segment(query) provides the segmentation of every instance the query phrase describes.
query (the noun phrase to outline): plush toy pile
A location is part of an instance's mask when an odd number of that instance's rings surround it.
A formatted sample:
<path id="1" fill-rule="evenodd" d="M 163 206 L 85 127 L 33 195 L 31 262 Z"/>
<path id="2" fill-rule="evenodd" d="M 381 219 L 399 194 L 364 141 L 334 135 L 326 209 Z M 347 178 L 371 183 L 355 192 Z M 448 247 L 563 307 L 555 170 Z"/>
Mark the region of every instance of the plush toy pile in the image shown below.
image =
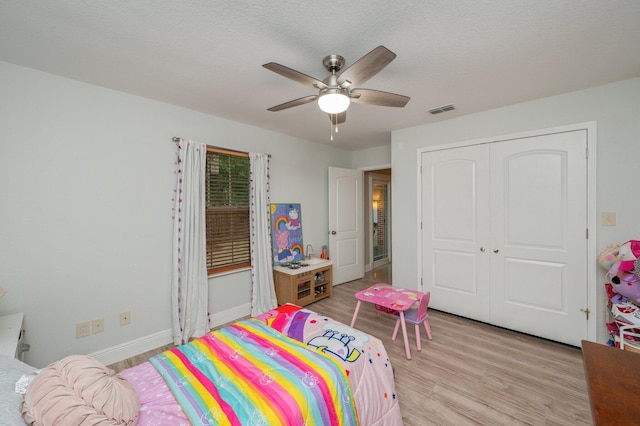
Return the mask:
<path id="1" fill-rule="evenodd" d="M 609 299 L 613 322 L 606 324 L 612 336 L 611 345 L 619 346 L 619 329 L 623 326 L 637 326 L 637 329 L 629 330 L 636 334 L 640 333 L 640 240 L 630 240 L 622 244 L 611 244 L 600 255 L 600 263 L 607 271 L 605 285 Z M 640 340 L 640 339 L 630 334 L 631 339 Z"/>

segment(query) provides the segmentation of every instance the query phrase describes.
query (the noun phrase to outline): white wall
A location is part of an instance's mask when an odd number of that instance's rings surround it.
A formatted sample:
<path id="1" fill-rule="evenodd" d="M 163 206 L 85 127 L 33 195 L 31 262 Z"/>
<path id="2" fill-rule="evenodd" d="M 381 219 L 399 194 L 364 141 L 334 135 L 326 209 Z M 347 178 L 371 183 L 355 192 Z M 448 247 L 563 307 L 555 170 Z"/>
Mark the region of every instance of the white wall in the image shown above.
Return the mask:
<path id="1" fill-rule="evenodd" d="M 597 228 L 595 234 L 598 252 L 611 242 L 622 242 L 632 239 L 640 239 L 638 179 L 640 152 L 640 77 L 593 88 L 452 119 L 393 132 L 392 139 L 393 236 L 392 240 L 394 252 L 393 283 L 418 289 L 420 279 L 416 265 L 416 252 L 419 242 L 416 230 L 417 218 L 418 181 L 417 150 L 424 147 L 440 145 L 592 121 L 597 121 Z M 617 212 L 617 227 L 600 226 L 600 214 L 604 211 Z M 606 336 L 601 309 L 597 309 L 598 341 L 606 341 Z M 598 267 L 598 281 L 604 283 L 604 269 Z M 603 286 L 598 284 L 599 300 L 605 297 Z"/>
<path id="2" fill-rule="evenodd" d="M 271 152 L 271 202 L 301 202 L 304 242 L 319 247 L 327 242 L 327 166 L 351 167 L 351 153 L 191 111 L 186 109 L 0 62 L 0 195 L 0 285 L 9 291 L 0 302 L 0 315 L 25 312 L 26 340 L 31 346 L 25 361 L 39 367 L 73 353 L 93 353 L 170 330 L 171 212 L 174 181 L 175 144 L 170 141 L 173 135 L 243 151 Z M 249 314 L 250 284 L 248 271 L 211 279 L 210 306 L 215 320 Z M 105 319 L 105 332 L 75 339 L 75 323 L 101 317 Z M 131 310 L 132 325 L 119 327 L 119 311 Z"/>
<path id="3" fill-rule="evenodd" d="M 385 166 L 391 164 L 391 149 L 390 145 L 383 146 L 356 151 L 352 153 L 352 169 L 365 168 L 369 168 L 375 166 Z"/>

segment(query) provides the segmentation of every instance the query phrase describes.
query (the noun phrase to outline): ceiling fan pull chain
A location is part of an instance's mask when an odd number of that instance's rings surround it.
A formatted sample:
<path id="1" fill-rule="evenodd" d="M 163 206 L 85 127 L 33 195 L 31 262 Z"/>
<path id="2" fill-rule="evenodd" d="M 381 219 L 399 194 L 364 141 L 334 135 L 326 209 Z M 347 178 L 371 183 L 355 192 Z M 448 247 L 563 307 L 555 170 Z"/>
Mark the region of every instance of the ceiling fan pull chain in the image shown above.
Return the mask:
<path id="1" fill-rule="evenodd" d="M 333 141 L 333 134 L 332 123 L 330 123 L 330 140 Z"/>

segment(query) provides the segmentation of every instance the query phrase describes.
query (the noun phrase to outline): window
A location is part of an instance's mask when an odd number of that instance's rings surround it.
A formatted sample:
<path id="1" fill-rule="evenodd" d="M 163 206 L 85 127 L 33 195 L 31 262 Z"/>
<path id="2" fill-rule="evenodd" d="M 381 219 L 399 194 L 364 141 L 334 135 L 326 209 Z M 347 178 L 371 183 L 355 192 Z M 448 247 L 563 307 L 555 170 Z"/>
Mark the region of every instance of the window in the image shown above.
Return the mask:
<path id="1" fill-rule="evenodd" d="M 207 269 L 210 274 L 242 268 L 250 266 L 250 241 L 249 210 L 250 188 L 249 176 L 250 172 L 248 154 L 227 151 L 209 147 L 207 151 L 206 170 L 206 194 L 205 198 L 206 212 Z"/>

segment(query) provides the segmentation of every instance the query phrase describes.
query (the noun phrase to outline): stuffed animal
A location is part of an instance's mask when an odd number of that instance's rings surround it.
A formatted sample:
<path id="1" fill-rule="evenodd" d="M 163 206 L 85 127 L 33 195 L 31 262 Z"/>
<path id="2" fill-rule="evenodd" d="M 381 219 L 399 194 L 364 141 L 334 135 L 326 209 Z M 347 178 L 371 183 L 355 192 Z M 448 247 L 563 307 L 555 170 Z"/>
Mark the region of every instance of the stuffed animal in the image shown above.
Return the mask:
<path id="1" fill-rule="evenodd" d="M 619 260 L 620 251 L 620 247 L 623 243 L 613 243 L 606 246 L 599 255 L 599 262 L 601 266 L 608 270 Z"/>
<path id="2" fill-rule="evenodd" d="M 630 271 L 634 270 L 634 264 L 636 259 L 640 257 L 640 241 L 636 240 L 630 240 L 620 246 L 618 260 L 619 258 L 619 265 L 618 269 L 621 271 Z"/>
<path id="3" fill-rule="evenodd" d="M 626 297 L 633 303 L 640 304 L 640 277 L 632 271 L 626 271 L 622 269 L 624 260 L 623 262 L 622 260 L 617 262 L 612 266 L 607 275 L 608 280 L 612 283 L 612 289 L 614 292 Z"/>

